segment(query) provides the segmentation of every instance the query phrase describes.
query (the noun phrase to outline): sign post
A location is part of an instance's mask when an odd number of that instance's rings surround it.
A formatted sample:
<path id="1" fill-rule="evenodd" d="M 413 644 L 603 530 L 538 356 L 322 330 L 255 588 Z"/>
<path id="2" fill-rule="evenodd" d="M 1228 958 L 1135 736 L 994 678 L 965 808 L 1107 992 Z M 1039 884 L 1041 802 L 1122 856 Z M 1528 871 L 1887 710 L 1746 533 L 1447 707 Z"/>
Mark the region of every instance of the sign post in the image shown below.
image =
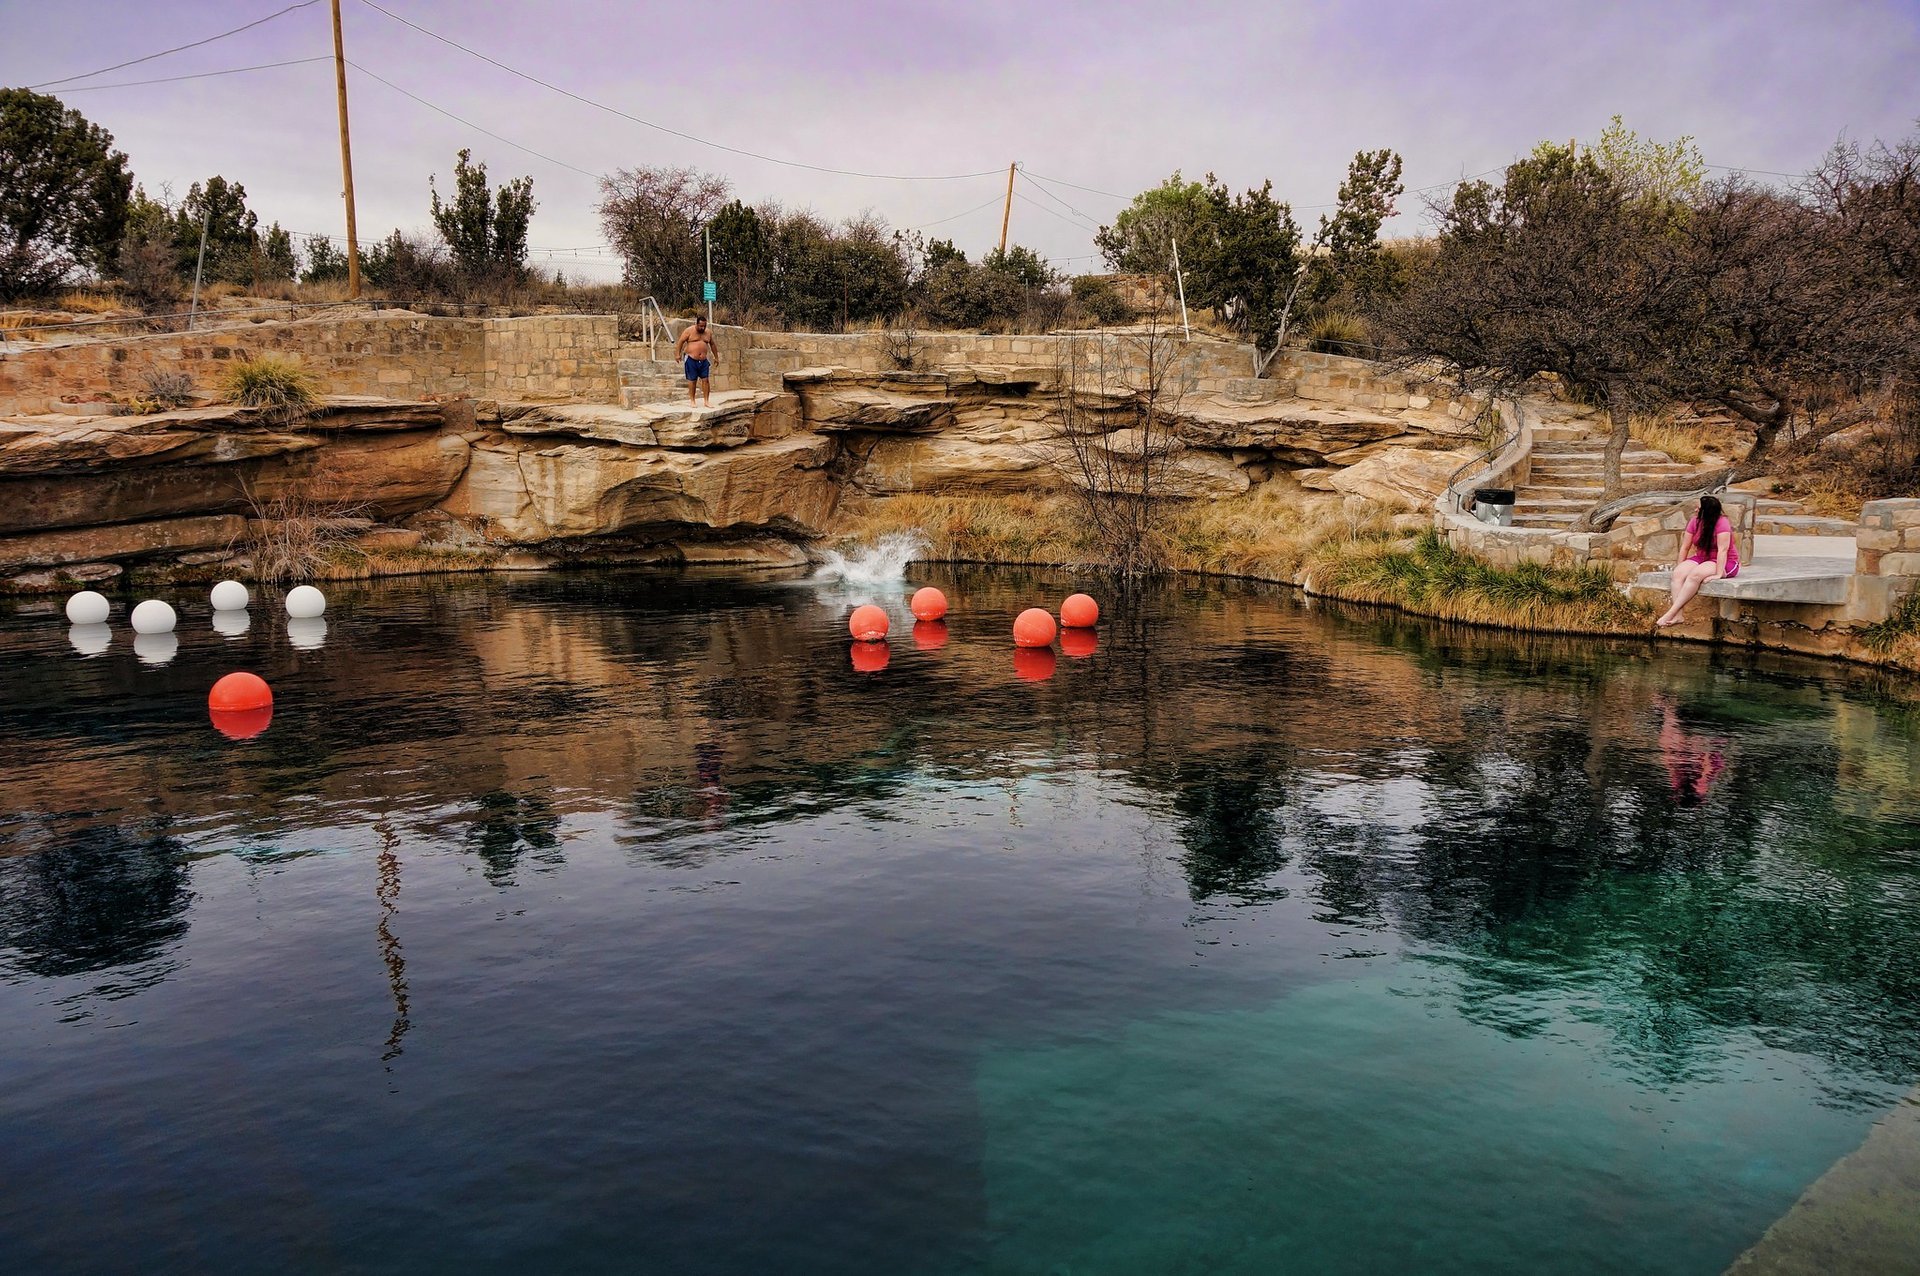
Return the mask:
<path id="1" fill-rule="evenodd" d="M 712 276 L 712 257 L 710 228 L 702 231 L 705 243 L 706 269 L 706 278 L 703 288 L 703 300 L 707 303 L 709 327 L 713 327 L 713 304 L 717 298 L 717 289 Z"/>

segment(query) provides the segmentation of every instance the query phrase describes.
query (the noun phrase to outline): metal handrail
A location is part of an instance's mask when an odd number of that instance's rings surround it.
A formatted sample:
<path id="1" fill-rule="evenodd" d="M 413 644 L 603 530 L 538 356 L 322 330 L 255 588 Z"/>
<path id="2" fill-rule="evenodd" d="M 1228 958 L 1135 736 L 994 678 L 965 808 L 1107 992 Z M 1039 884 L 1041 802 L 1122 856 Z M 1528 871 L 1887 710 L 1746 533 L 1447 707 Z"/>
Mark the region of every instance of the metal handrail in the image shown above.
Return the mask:
<path id="1" fill-rule="evenodd" d="M 1519 440 L 1525 430 L 1523 410 L 1517 398 L 1510 401 L 1513 413 L 1513 423 L 1509 431 L 1479 454 L 1465 462 L 1450 474 L 1444 489 L 1449 502 L 1450 512 L 1465 515 L 1469 508 L 1463 501 L 1459 486 L 1462 476 L 1480 466 L 1483 473 L 1490 473 L 1493 462 L 1499 454 Z M 1497 400 L 1490 400 L 1490 406 L 1497 406 Z"/>

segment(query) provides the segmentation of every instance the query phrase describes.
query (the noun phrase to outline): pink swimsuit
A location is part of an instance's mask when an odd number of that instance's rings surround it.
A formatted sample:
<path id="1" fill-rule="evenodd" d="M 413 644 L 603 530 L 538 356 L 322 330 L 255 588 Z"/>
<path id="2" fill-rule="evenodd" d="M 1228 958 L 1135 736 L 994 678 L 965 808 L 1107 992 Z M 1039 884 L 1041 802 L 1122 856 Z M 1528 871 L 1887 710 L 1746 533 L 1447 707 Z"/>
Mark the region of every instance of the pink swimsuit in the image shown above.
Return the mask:
<path id="1" fill-rule="evenodd" d="M 1725 534 L 1730 537 L 1726 570 L 1723 578 L 1731 578 L 1737 575 L 1739 568 L 1737 538 L 1732 538 L 1732 524 L 1723 514 L 1716 524 L 1715 531 L 1716 546 L 1719 535 Z M 1684 534 L 1684 543 L 1693 548 L 1686 561 L 1698 563 L 1715 561 L 1716 554 L 1698 550 L 1699 521 L 1696 515 L 1687 525 Z"/>

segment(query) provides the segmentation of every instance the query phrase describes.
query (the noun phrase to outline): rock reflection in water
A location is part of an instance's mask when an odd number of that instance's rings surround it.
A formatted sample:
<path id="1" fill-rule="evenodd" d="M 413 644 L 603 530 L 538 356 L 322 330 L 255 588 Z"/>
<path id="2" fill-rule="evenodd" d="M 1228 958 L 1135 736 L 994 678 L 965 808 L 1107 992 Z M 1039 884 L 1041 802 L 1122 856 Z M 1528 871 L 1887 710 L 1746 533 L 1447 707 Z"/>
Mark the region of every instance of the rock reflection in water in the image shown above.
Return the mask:
<path id="1" fill-rule="evenodd" d="M 194 1259 L 307 1252 L 274 1228 L 308 1208 L 337 1221 L 348 1266 L 386 1245 L 397 1263 L 582 1267 L 615 1251 L 661 1267 L 698 1244 L 717 1270 L 947 1270 L 926 1254 L 979 1253 L 995 1168 L 982 1165 L 976 1065 L 1003 1045 L 1128 1040 L 1136 1025 L 1215 1016 L 1192 1032 L 1230 1054 L 1238 1027 L 1303 991 L 1332 1032 L 1354 969 L 1409 1009 L 1395 1032 L 1444 1018 L 1456 1057 L 1546 1038 L 1573 1057 L 1564 1078 L 1599 1074 L 1639 1104 L 1797 1060 L 1826 1112 L 1861 1108 L 1920 1074 L 1920 757 L 1910 690 L 1866 676 L 1775 660 L 1464 632 L 1296 601 L 1266 588 L 1175 584 L 1108 611 L 1092 656 L 1045 654 L 1043 677 L 1008 649 L 1011 614 L 1064 585 L 1045 573 L 910 571 L 896 593 L 933 580 L 967 602 L 931 634 L 893 643 L 884 675 L 855 671 L 840 598 L 802 580 L 621 574 L 396 582 L 338 589 L 344 622 L 320 651 L 295 651 L 268 625 L 223 644 L 202 632 L 165 668 L 79 658 L 55 624 L 0 621 L 9 664 L 36 672 L 0 688 L 0 995 L 17 1016 L 113 999 L 148 1014 L 122 1042 L 165 1048 L 175 1087 L 225 1075 L 210 1060 L 246 1056 L 247 1084 L 194 1090 L 191 1121 L 139 1105 L 145 1064 L 91 1039 L 60 1042 L 101 1076 L 31 1068 L 0 1043 L 24 1127 L 112 1143 L 88 1122 L 152 1122 L 168 1153 L 207 1148 L 208 1202 L 238 1199 L 258 1176 L 303 1185 L 257 1209 L 193 1212 L 104 1157 L 73 1156 L 70 1181 L 22 1172 L 51 1158 L 15 1139 L 0 1171 L 36 1186 L 0 1211 L 0 1233 L 93 1238 L 72 1202 L 108 1183 L 128 1228 L 177 1228 Z M 239 745 L 207 727 L 206 686 L 242 656 L 276 688 L 273 728 Z M 1712 1211 L 1718 1196 L 1652 1206 L 1609 1178 L 1608 1225 L 1623 1235 L 1659 1209 Z M 1408 1061 L 1409 1084 L 1441 1096 L 1479 1081 Z M 471 1201 L 513 1193 L 527 1228 L 484 1222 Z M 1712 777 L 1676 802 L 1674 767 L 1716 754 Z M 389 1228 L 378 1211 L 411 1192 L 421 1212 Z M 754 1230 L 730 1226 L 741 1199 L 766 1205 Z M 1802 1101 L 1786 1081 L 1754 1119 Z M 1327 1125 L 1369 1119 L 1361 1100 Z"/>

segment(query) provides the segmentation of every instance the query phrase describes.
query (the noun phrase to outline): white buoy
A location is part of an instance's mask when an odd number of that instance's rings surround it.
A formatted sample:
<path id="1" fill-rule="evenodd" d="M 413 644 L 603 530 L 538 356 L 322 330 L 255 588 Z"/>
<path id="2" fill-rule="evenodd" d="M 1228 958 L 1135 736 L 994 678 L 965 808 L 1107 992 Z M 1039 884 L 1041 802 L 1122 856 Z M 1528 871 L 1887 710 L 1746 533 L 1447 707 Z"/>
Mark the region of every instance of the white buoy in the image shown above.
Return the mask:
<path id="1" fill-rule="evenodd" d="M 236 610 L 216 610 L 211 617 L 212 628 L 215 632 L 227 638 L 238 638 L 247 633 L 250 623 L 250 613 L 243 609 Z"/>
<path id="2" fill-rule="evenodd" d="M 324 645 L 327 632 L 327 622 L 321 616 L 291 618 L 287 625 L 287 634 L 293 647 L 300 650 L 317 650 Z"/>
<path id="3" fill-rule="evenodd" d="M 104 623 L 74 624 L 69 630 L 69 639 L 76 652 L 85 657 L 97 656 L 105 652 L 111 644 L 112 629 Z"/>
<path id="4" fill-rule="evenodd" d="M 210 592 L 210 602 L 215 611 L 243 610 L 248 607 L 250 600 L 249 592 L 243 583 L 232 580 L 223 580 L 215 585 Z"/>
<path id="5" fill-rule="evenodd" d="M 177 622 L 175 610 L 166 602 L 154 598 L 140 602 L 133 610 L 131 616 L 132 628 L 139 634 L 163 634 L 172 632 Z"/>
<path id="6" fill-rule="evenodd" d="M 296 619 L 314 619 L 323 615 L 326 607 L 325 597 L 319 589 L 310 585 L 298 585 L 286 594 L 285 606 L 288 617 Z"/>
<path id="7" fill-rule="evenodd" d="M 66 602 L 65 613 L 71 625 L 90 626 L 103 624 L 108 620 L 110 609 L 109 601 L 100 593 L 89 590 L 83 590 L 72 595 Z"/>
<path id="8" fill-rule="evenodd" d="M 179 640 L 176 634 L 169 630 L 164 632 L 146 632 L 136 634 L 133 644 L 135 655 L 142 663 L 159 666 L 169 663 L 178 652 Z"/>

